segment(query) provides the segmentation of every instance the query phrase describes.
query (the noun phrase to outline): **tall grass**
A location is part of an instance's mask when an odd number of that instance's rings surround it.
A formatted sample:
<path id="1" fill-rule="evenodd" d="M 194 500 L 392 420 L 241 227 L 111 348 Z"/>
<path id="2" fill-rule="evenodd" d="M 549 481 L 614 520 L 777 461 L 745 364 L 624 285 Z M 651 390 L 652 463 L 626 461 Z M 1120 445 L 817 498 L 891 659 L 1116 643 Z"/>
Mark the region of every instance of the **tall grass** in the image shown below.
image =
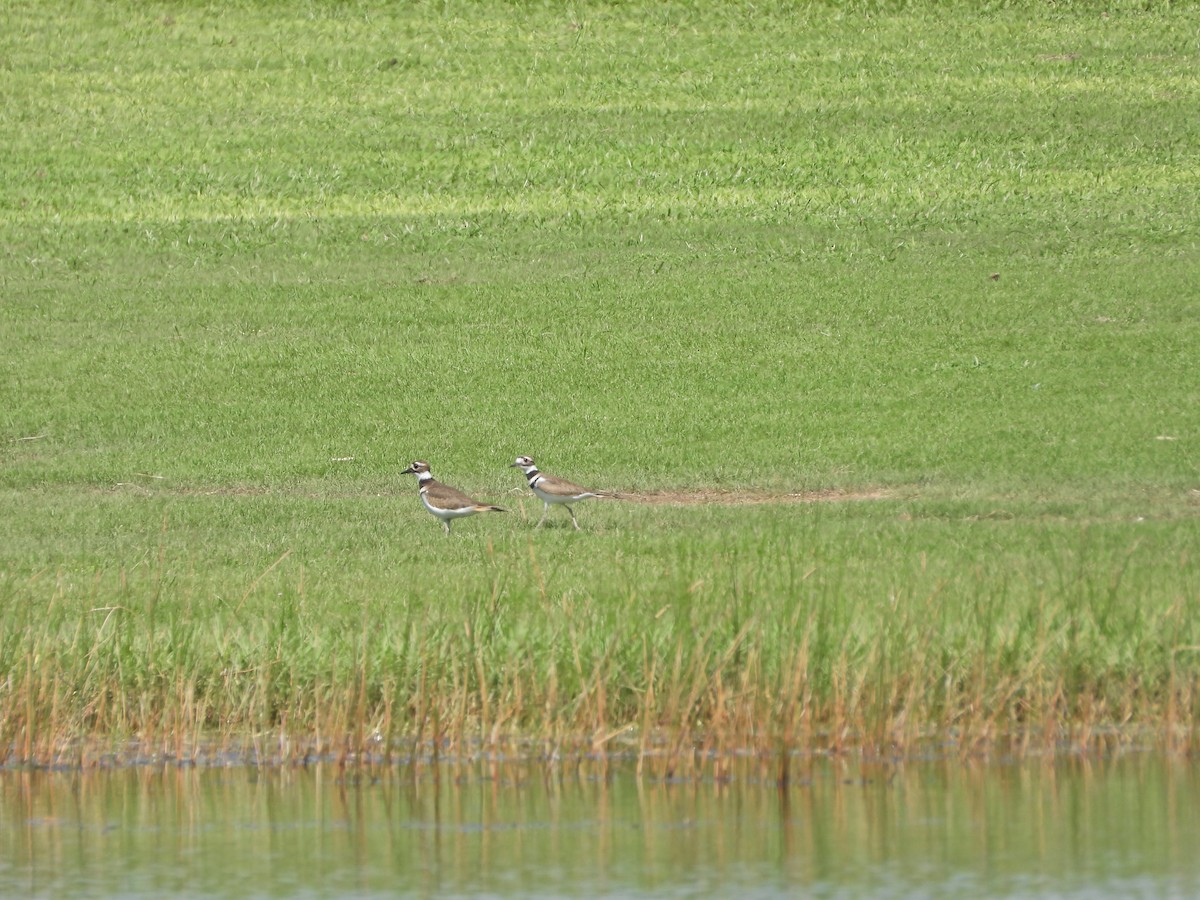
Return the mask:
<path id="1" fill-rule="evenodd" d="M 312 753 L 455 756 L 508 746 L 546 754 L 634 752 L 665 774 L 751 752 L 782 767 L 795 746 L 894 753 L 940 742 L 957 749 L 1086 746 L 1149 729 L 1172 747 L 1192 747 L 1196 681 L 1197 315 L 1196 74 L 1195 9 L 1018 5 L 981 12 L 937 3 L 898 10 L 813 5 L 513 7 L 490 4 L 240 4 L 216 9 L 114 4 L 10 4 L 1 34 L 0 300 L 0 753 L 10 760 L 90 762 L 122 738 L 183 759 L 227 745 L 291 760 Z M 598 502 L 578 510 L 585 532 L 530 528 L 540 511 L 505 464 L 527 452 L 553 472 L 634 496 L 773 499 L 769 504 Z M 514 510 L 504 521 L 469 520 L 446 540 L 398 471 L 419 456 L 445 481 Z"/>
<path id="2" fill-rule="evenodd" d="M 520 527 L 466 536 L 454 547 L 433 524 L 402 549 L 370 547 L 324 557 L 300 539 L 284 550 L 266 533 L 263 550 L 227 572 L 211 565 L 186 522 L 168 522 L 158 542 L 109 567 L 73 572 L 48 567 L 3 582 L 4 742 L 16 758 L 85 760 L 95 735 L 136 737 L 140 752 L 190 758 L 266 740 L 269 758 L 351 753 L 425 759 L 514 750 L 554 758 L 592 752 L 642 752 L 650 765 L 694 771 L 746 752 L 773 759 L 789 748 L 862 749 L 884 755 L 942 748 L 971 753 L 1008 745 L 1043 751 L 1158 735 L 1171 746 L 1191 747 L 1194 717 L 1197 578 L 1186 529 L 1169 522 L 1147 523 L 1131 544 L 1121 522 L 965 520 L 925 501 L 867 501 L 860 505 L 657 510 L 633 503 L 594 509 L 592 533 L 531 533 Z M 312 501 L 261 501 L 279 524 L 295 519 Z"/>

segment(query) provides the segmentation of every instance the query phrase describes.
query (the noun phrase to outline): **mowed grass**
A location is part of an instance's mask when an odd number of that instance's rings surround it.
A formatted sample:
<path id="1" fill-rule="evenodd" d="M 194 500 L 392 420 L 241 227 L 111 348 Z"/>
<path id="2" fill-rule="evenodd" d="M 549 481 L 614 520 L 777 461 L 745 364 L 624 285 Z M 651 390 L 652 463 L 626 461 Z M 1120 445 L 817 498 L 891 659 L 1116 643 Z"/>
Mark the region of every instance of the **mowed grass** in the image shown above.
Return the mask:
<path id="1" fill-rule="evenodd" d="M 958 747 L 1085 745 L 1119 728 L 1191 747 L 1200 662 L 1198 547 L 1200 116 L 1196 9 L 1025 5 L 990 12 L 932 3 L 901 11 L 799 6 L 239 4 L 216 8 L 88 3 L 10 5 L 0 40 L 0 341 L 0 496 L 0 754 L 19 761 L 83 760 L 81 747 L 128 737 L 184 755 L 211 741 L 280 733 L 296 748 L 465 747 L 531 740 L 593 749 L 624 741 L 674 770 L 715 750 L 866 746 L 891 753 L 948 740 Z M 532 454 L 547 471 L 632 497 L 576 506 L 582 533 L 557 509 L 544 529 L 512 458 Z M 400 470 L 428 458 L 437 477 L 510 511 L 461 521 L 447 538 Z"/>

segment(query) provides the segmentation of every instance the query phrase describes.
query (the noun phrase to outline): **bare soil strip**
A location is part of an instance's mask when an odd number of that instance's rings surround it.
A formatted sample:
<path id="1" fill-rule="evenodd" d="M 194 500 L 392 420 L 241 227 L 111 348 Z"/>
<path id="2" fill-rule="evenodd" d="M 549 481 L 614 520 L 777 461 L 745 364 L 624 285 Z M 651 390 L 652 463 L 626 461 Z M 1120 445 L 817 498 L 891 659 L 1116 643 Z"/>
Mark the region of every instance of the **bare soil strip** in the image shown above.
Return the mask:
<path id="1" fill-rule="evenodd" d="M 654 505 L 679 506 L 712 505 L 723 505 L 727 506 L 867 501 L 888 499 L 896 496 L 894 491 L 886 489 L 868 489 L 851 491 L 838 489 L 782 493 L 763 491 L 729 490 L 708 488 L 691 490 L 668 490 L 633 493 L 618 493 L 614 495 L 617 499 Z"/>
<path id="2" fill-rule="evenodd" d="M 613 491 L 608 494 L 613 499 L 659 506 L 686 506 L 717 505 L 726 506 L 847 502 L 893 499 L 900 495 L 895 489 L 875 488 L 848 490 L 833 488 L 810 491 L 790 492 L 709 488 L 671 489 L 630 492 Z M 258 496 L 293 493 L 288 491 L 253 485 L 216 485 L 212 486 L 190 486 L 167 489 L 172 493 L 184 496 Z M 148 494 L 159 493 L 161 489 L 129 482 L 121 482 L 104 492 L 134 489 Z M 358 494 L 336 492 L 327 496 L 352 497 Z M 303 496 L 325 496 L 312 492 L 299 492 Z M 510 493 L 524 493 L 515 488 Z"/>

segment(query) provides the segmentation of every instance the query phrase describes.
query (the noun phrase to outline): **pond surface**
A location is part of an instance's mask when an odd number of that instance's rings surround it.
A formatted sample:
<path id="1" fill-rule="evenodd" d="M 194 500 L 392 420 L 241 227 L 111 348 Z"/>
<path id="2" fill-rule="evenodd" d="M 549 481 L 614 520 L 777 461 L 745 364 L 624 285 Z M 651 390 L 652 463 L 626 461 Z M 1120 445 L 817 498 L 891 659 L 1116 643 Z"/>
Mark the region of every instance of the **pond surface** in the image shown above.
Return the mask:
<path id="1" fill-rule="evenodd" d="M 889 765 L 813 758 L 786 790 L 746 777 L 727 784 L 639 781 L 631 767 L 547 769 L 530 764 L 432 774 L 388 768 L 341 773 L 332 764 L 296 769 L 138 767 L 96 772 L 0 771 L 0 897 L 333 897 L 338 896 L 683 897 L 739 894 L 741 900 L 781 897 L 1190 897 L 1200 895 L 1200 768 L 1185 760 L 1133 754 L 1110 760 L 1064 759 L 1015 763 L 911 762 Z"/>

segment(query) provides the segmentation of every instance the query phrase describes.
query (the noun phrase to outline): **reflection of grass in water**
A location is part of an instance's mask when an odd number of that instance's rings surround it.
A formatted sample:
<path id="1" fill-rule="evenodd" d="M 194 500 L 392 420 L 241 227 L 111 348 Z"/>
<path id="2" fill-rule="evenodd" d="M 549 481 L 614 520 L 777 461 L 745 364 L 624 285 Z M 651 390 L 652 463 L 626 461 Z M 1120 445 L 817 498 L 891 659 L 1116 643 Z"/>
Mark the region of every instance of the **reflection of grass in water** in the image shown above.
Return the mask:
<path id="1" fill-rule="evenodd" d="M 736 890 L 753 896 L 842 893 L 944 896 L 1013 894 L 1035 883 L 1064 882 L 1114 896 L 1188 894 L 1200 866 L 1190 849 L 1200 807 L 1198 770 L 1142 753 L 1000 766 L 919 762 L 865 764 L 849 758 L 813 759 L 788 790 L 758 778 L 754 760 L 735 762 L 729 783 L 678 783 L 633 777 L 632 767 L 587 762 L 548 774 L 541 765 L 504 762 L 496 773 L 484 766 L 417 772 L 377 766 L 342 773 L 324 765 L 243 772 L 142 768 L 82 773 L 0 772 L 0 842 L 5 859 L 0 888 L 10 894 L 103 895 L 163 895 L 186 883 L 188 892 L 209 896 L 279 893 L 297 883 L 320 895 L 473 894 L 629 897 Z"/>
<path id="2" fill-rule="evenodd" d="M 1106 19 L 1102 46 L 1091 14 L 911 12 L 862 20 L 825 11 L 677 11 L 687 22 L 599 7 L 568 24 L 555 11 L 476 7 L 467 18 L 396 6 L 368 21 L 347 10 L 172 16 L 101 6 L 83 27 L 72 10 L 15 9 L 0 42 L 13 118 L 0 164 L 5 396 L 0 424 L 0 745 L 12 759 L 52 760 L 86 738 L 131 739 L 181 755 L 212 740 L 335 753 L 383 749 L 541 746 L 545 754 L 632 747 L 654 771 L 680 773 L 795 747 L 901 752 L 950 738 L 958 750 L 1104 742 L 1111 728 L 1149 728 L 1173 745 L 1189 746 L 1200 662 L 1195 565 L 1195 176 L 1190 163 L 1200 121 L 1177 104 L 1192 79 L 1191 19 L 1171 13 Z M 560 514 L 531 534 L 539 508 L 505 464 L 530 452 L 551 472 L 661 501 L 589 503 L 576 536 Z M 447 541 L 396 472 L 422 455 L 441 479 L 514 510 L 504 522 L 464 521 Z M 730 496 L 787 497 L 788 503 L 729 504 Z"/>

